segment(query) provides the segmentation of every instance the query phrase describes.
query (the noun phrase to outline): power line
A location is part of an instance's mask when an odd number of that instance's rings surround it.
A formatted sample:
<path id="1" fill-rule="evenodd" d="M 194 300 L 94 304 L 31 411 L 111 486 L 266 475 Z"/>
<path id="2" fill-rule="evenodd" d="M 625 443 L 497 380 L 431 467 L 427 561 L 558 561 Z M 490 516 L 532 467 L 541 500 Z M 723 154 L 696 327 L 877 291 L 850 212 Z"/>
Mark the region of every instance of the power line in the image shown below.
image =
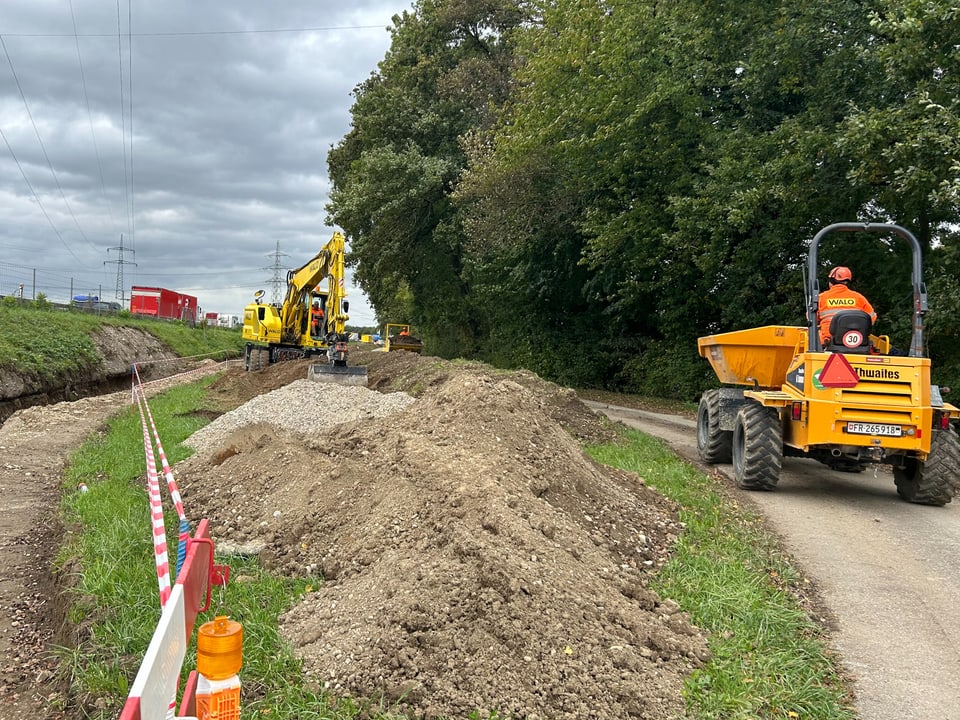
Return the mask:
<path id="1" fill-rule="evenodd" d="M 130 234 L 131 246 L 135 248 L 135 186 L 134 163 L 134 113 L 132 81 L 133 77 L 132 54 L 132 0 L 128 0 L 128 76 L 130 132 Z"/>
<path id="2" fill-rule="evenodd" d="M 373 25 L 337 26 L 263 29 L 229 30 L 196 31 L 142 32 L 130 34 L 134 37 L 178 37 L 257 34 L 276 34 L 314 32 L 332 32 L 348 30 L 366 30 L 371 29 L 384 30 L 386 25 Z M 72 35 L 61 33 L 4 33 L 7 37 L 30 38 L 51 38 L 72 37 Z M 95 38 L 113 37 L 113 33 L 83 33 L 78 37 Z"/>
<path id="3" fill-rule="evenodd" d="M 61 241 L 66 249 L 77 262 L 81 263 L 80 259 L 76 256 L 51 219 L 38 194 L 26 174 L 20 162 L 1 127 L 0 130 L 0 135 L 20 171 L 23 178 L 35 199 L 42 213 L 47 220 L 54 233 Z"/>
<path id="4" fill-rule="evenodd" d="M 97 143 L 88 91 L 77 29 L 76 19 L 73 4 L 73 0 L 69 0 L 71 16 L 73 26 L 82 86 L 88 117 L 91 135 L 98 166 L 102 195 L 108 211 L 111 225 L 116 226 L 116 221 L 112 212 L 112 207 L 106 192 L 105 179 L 102 160 Z"/>
<path id="5" fill-rule="evenodd" d="M 128 162 L 126 140 L 126 108 L 124 98 L 122 48 L 122 36 L 120 6 L 120 0 L 117 0 L 117 30 L 119 73 L 120 105 L 121 105 L 121 135 L 123 155 L 125 210 L 127 214 L 127 229 L 130 230 L 131 223 L 130 212 L 131 203 L 130 196 L 130 180 L 128 174 Z"/>
<path id="6" fill-rule="evenodd" d="M 39 144 L 52 176 L 66 207 L 74 222 L 81 236 L 95 251 L 96 248 L 83 231 L 68 201 L 58 177 L 50 159 L 22 87 L 11 57 L 8 51 L 2 35 L 0 35 L 0 43 L 7 60 L 21 98 L 36 135 Z"/>

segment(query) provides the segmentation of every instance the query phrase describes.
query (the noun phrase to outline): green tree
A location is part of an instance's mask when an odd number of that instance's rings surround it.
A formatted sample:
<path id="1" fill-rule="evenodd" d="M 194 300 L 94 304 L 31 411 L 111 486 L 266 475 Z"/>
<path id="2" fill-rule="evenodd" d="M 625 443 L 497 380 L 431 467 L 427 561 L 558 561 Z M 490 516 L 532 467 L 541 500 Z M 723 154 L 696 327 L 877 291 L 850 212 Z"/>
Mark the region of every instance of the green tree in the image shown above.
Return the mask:
<path id="1" fill-rule="evenodd" d="M 697 334 L 773 322 L 803 322 L 802 261 L 806 242 L 821 225 L 854 215 L 863 201 L 843 188 L 848 167 L 830 151 L 847 97 L 857 91 L 856 53 L 837 41 L 854 42 L 863 37 L 867 24 L 856 3 L 831 3 L 827 8 L 802 3 L 596 2 L 561 0 L 542 7 L 543 25 L 528 28 L 517 51 L 527 60 L 518 74 L 518 90 L 492 141 L 482 142 L 460 195 L 469 201 L 467 229 L 473 244 L 494 245 L 488 238 L 505 229 L 529 254 L 527 286 L 578 265 L 586 269 L 579 288 L 539 321 L 573 315 L 588 329 L 596 373 L 640 390 L 664 390 L 665 367 L 669 392 L 690 394 L 704 381 L 695 351 Z M 547 227 L 561 252 L 545 252 L 543 232 Z M 569 342 L 555 323 L 554 345 Z M 525 267 L 510 255 L 511 268 Z"/>
<path id="2" fill-rule="evenodd" d="M 879 68 L 873 92 L 852 101 L 838 146 L 850 159 L 850 180 L 867 191 L 878 212 L 912 229 L 927 248 L 945 237 L 952 237 L 960 206 L 960 57 L 956 50 L 956 39 L 960 33 L 960 12 L 955 3 L 947 0 L 885 0 L 870 13 L 874 41 L 859 48 L 861 64 Z"/>
<path id="3" fill-rule="evenodd" d="M 351 242 L 350 264 L 356 266 L 355 279 L 368 295 L 381 321 L 415 320 L 433 353 L 451 355 L 471 350 L 475 329 L 462 262 L 463 235 L 458 214 L 449 199 L 466 161 L 459 139 L 471 130 L 489 124 L 508 93 L 511 63 L 510 32 L 523 18 L 517 3 L 503 0 L 419 0 L 412 11 L 394 17 L 391 48 L 375 73 L 355 89 L 351 131 L 327 156 L 333 187 L 329 209 L 331 221 L 343 229 Z"/>
<path id="4" fill-rule="evenodd" d="M 894 220 L 915 231 L 927 248 L 929 286 L 951 298 L 957 289 L 956 223 L 958 199 L 957 13 L 947 0 L 839 0 L 827 3 L 710 0 L 540 0 L 528 3 L 420 0 L 413 13 L 395 19 L 394 42 L 379 71 L 357 89 L 353 131 L 331 152 L 332 216 L 350 235 L 358 278 L 382 317 L 417 321 L 447 354 L 478 354 L 501 365 L 522 365 L 568 384 L 603 384 L 658 394 L 693 396 L 712 378 L 696 351 L 697 335 L 766 324 L 804 324 L 803 280 L 808 242 L 818 230 L 832 222 Z M 896 240 L 847 234 L 823 243 L 821 263 L 849 265 L 893 336 L 905 329 L 897 309 L 910 304 L 909 275 L 890 272 L 910 265 L 906 246 Z M 931 348 L 960 359 L 955 307 L 931 304 Z"/>

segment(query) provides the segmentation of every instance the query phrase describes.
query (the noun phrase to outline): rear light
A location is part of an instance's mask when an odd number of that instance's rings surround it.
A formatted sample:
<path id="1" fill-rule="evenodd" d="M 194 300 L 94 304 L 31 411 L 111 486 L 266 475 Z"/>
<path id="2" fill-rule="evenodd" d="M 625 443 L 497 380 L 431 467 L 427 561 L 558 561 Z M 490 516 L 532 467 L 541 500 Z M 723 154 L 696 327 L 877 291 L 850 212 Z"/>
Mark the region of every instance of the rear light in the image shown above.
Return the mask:
<path id="1" fill-rule="evenodd" d="M 793 402 L 791 409 L 791 418 L 793 421 L 797 421 L 801 420 L 802 414 L 802 403 L 798 402 Z"/>
<path id="2" fill-rule="evenodd" d="M 949 423 L 950 419 L 949 415 L 941 414 L 939 418 L 939 425 L 941 430 L 945 430 L 949 428 Z"/>

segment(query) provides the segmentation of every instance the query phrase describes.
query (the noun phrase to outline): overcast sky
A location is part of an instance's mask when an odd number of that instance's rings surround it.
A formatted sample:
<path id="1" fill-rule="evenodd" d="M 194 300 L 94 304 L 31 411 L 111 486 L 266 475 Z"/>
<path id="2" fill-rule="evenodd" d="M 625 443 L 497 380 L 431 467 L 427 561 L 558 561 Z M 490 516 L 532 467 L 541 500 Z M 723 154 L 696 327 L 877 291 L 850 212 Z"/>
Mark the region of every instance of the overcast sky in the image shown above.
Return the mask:
<path id="1" fill-rule="evenodd" d="M 259 288 L 271 299 L 278 242 L 282 272 L 307 262 L 333 234 L 324 223 L 328 198 L 327 151 L 349 130 L 353 88 L 367 78 L 388 51 L 392 16 L 412 7 L 412 0 L 190 0 L 1 0 L 0 17 L 0 294 L 12 294 L 24 282 L 26 298 L 41 291 L 52 300 L 67 301 L 72 294 L 99 294 L 115 300 L 119 269 L 127 302 L 132 285 L 162 287 L 195 295 L 204 311 L 239 314 Z M 348 276 L 351 323 L 374 325 L 373 312 Z"/>

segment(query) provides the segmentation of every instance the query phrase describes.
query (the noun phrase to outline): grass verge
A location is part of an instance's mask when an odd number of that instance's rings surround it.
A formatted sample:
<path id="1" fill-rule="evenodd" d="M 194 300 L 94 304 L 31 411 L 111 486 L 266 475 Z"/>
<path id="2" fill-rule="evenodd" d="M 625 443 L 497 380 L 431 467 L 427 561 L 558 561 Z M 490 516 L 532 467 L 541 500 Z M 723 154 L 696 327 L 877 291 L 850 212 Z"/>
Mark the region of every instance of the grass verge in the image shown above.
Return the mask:
<path id="1" fill-rule="evenodd" d="M 856 715 L 837 659 L 829 651 L 820 628 L 810 618 L 798 598 L 805 595 L 806 580 L 798 574 L 781 550 L 775 537 L 763 527 L 762 518 L 730 501 L 722 491 L 722 486 L 676 456 L 660 440 L 626 429 L 621 443 L 588 448 L 589 454 L 602 463 L 638 473 L 648 484 L 679 504 L 685 531 L 676 544 L 674 556 L 659 574 L 653 588 L 663 597 L 674 598 L 698 626 L 710 632 L 711 661 L 688 679 L 684 692 L 689 716 L 698 720 L 746 720 L 780 718 L 791 720 L 852 720 Z"/>

